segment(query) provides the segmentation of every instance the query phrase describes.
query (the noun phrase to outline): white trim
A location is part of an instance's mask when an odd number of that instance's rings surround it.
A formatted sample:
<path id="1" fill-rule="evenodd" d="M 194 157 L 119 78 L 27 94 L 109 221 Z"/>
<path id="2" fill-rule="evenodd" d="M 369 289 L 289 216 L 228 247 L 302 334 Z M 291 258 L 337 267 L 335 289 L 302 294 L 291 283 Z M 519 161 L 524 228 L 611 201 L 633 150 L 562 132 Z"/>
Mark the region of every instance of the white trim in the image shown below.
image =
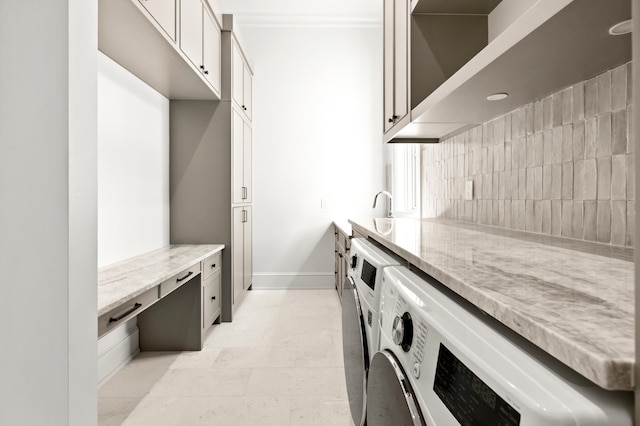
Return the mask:
<path id="1" fill-rule="evenodd" d="M 256 290 L 271 289 L 330 289 L 335 288 L 335 273 L 324 273 L 316 272 L 306 273 L 284 272 L 278 273 L 253 273 L 252 289 Z"/>
<path id="2" fill-rule="evenodd" d="M 333 15 L 324 15 L 320 16 L 310 15 L 263 15 L 235 14 L 234 16 L 243 27 L 258 27 L 313 28 L 376 28 L 382 26 L 382 17 L 375 15 L 361 15 L 355 16 Z"/>

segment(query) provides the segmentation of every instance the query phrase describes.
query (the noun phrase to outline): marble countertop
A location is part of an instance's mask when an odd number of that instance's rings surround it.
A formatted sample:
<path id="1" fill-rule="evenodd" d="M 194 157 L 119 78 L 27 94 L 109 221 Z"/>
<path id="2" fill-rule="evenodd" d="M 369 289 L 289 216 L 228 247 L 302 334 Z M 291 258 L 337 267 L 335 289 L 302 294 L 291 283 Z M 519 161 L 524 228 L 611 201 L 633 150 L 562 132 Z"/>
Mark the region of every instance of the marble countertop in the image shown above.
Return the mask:
<path id="1" fill-rule="evenodd" d="M 224 245 L 171 245 L 98 269 L 98 317 L 114 308 L 134 298 L 191 266 L 224 249 Z"/>
<path id="2" fill-rule="evenodd" d="M 605 389 L 633 390 L 633 373 L 635 360 L 634 339 L 634 267 L 632 250 L 585 242 L 442 219 L 349 219 L 354 230 L 377 241 L 433 277 L 464 298 L 565 364 Z"/>

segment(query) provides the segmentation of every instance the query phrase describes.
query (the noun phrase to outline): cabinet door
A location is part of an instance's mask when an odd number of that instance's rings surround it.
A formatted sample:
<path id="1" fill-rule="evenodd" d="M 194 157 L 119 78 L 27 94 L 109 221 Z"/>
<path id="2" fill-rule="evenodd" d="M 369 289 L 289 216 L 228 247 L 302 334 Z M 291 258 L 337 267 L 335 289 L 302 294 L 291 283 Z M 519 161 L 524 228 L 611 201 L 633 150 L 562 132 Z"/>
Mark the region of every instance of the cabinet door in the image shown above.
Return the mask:
<path id="1" fill-rule="evenodd" d="M 408 51 L 409 45 L 408 41 L 409 31 L 408 25 L 409 19 L 409 0 L 395 0 L 394 27 L 395 40 L 394 47 L 394 73 L 395 77 L 394 86 L 394 113 L 397 117 L 397 120 L 401 119 L 408 114 Z"/>
<path id="2" fill-rule="evenodd" d="M 221 65 L 220 61 L 221 55 L 221 31 L 214 19 L 210 16 L 209 12 L 205 10 L 203 16 L 203 61 L 205 78 L 209 81 L 217 93 L 220 94 L 221 82 Z"/>
<path id="3" fill-rule="evenodd" d="M 409 0 L 384 0 L 384 107 L 384 131 L 391 129 L 396 123 L 407 115 L 409 111 L 408 85 L 409 81 L 408 75 L 409 23 Z"/>
<path id="4" fill-rule="evenodd" d="M 347 256 L 344 252 L 340 258 L 341 264 L 341 271 L 339 281 L 338 280 L 339 285 L 338 292 L 341 298 L 343 293 L 344 285 L 345 281 L 347 277 L 348 265 L 347 260 Z"/>
<path id="5" fill-rule="evenodd" d="M 394 0 L 384 0 L 384 49 L 383 53 L 384 59 L 384 118 L 384 132 L 393 127 L 394 103 Z"/>
<path id="6" fill-rule="evenodd" d="M 244 289 L 244 230 L 245 218 L 247 214 L 245 208 L 241 207 L 233 208 L 233 224 L 232 247 L 232 273 L 233 303 L 239 298 Z"/>
<path id="7" fill-rule="evenodd" d="M 243 68 L 243 102 L 241 105 L 250 121 L 252 119 L 252 76 L 250 68 L 245 64 Z"/>
<path id="8" fill-rule="evenodd" d="M 180 48 L 194 65 L 199 69 L 203 70 L 204 66 L 202 62 L 203 40 L 203 6 L 200 0 L 181 0 L 180 33 Z"/>
<path id="9" fill-rule="evenodd" d="M 252 207 L 249 206 L 244 208 L 245 214 L 245 219 L 243 231 L 243 255 L 244 259 L 243 276 L 243 289 L 248 290 L 252 284 Z"/>
<path id="10" fill-rule="evenodd" d="M 242 117 L 234 108 L 232 118 L 232 193 L 233 203 L 240 203 L 245 202 L 248 190 L 244 184 L 244 130 L 245 126 Z"/>
<path id="11" fill-rule="evenodd" d="M 244 122 L 243 123 L 243 185 L 245 193 L 244 194 L 245 197 L 244 202 L 251 202 L 252 196 L 252 130 L 248 123 Z"/>
<path id="12" fill-rule="evenodd" d="M 140 2 L 153 17 L 154 19 L 174 42 L 176 39 L 176 4 L 175 0 L 140 0 Z"/>
<path id="13" fill-rule="evenodd" d="M 220 298 L 221 296 L 220 291 L 221 275 L 219 271 L 218 271 L 204 281 L 202 286 L 203 298 L 203 321 L 202 328 L 208 328 L 220 313 Z"/>
<path id="14" fill-rule="evenodd" d="M 236 104 L 242 108 L 243 103 L 244 77 L 244 61 L 240 50 L 234 39 L 232 45 L 232 99 Z"/>

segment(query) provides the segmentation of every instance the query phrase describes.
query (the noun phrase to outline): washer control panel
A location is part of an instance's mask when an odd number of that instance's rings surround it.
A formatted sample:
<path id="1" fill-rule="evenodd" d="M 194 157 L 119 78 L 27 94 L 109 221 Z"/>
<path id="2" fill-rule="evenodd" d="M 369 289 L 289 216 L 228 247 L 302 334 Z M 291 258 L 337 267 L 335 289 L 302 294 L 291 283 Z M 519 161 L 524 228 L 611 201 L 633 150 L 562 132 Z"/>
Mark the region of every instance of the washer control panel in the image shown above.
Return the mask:
<path id="1" fill-rule="evenodd" d="M 420 365 L 423 361 L 426 347 L 428 331 L 429 329 L 427 324 L 418 313 L 412 313 L 415 307 L 408 303 L 404 295 L 399 293 L 395 295 L 394 318 L 389 331 L 394 343 L 401 346 L 404 352 L 408 352 L 414 364 L 414 370 L 418 371 L 416 378 L 419 378 Z"/>

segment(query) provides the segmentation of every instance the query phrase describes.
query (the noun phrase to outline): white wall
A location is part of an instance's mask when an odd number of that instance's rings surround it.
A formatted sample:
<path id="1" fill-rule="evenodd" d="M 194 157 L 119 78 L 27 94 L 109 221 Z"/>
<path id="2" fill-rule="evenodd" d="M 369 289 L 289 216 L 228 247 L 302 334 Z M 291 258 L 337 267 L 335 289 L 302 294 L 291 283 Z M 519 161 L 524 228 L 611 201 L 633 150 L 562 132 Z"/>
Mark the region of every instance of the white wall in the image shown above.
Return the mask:
<path id="1" fill-rule="evenodd" d="M 382 27 L 376 23 L 352 28 L 347 24 L 331 25 L 279 26 L 276 22 L 252 24 L 239 18 L 241 32 L 255 66 L 253 130 L 254 228 L 254 288 L 315 287 L 334 287 L 334 249 L 332 220 L 371 214 L 374 194 L 383 188 L 383 145 L 381 140 L 382 94 Z M 321 209 L 321 199 L 327 199 L 327 208 Z"/>
<path id="2" fill-rule="evenodd" d="M 98 265 L 104 266 L 169 244 L 169 100 L 154 90 L 104 55 L 98 51 Z"/>
<path id="3" fill-rule="evenodd" d="M 98 266 L 103 266 L 168 245 L 169 236 L 169 100 L 150 87 L 102 53 L 98 53 Z M 122 327 L 98 341 L 98 383 L 103 383 L 133 356 L 137 353 L 139 344 L 136 318 L 132 318 Z"/>
<path id="4" fill-rule="evenodd" d="M 96 148 L 96 82 L 97 2 L 77 0 L 38 3 L 37 8 L 30 2 L 0 2 L 0 193 L 0 272 L 5 278 L 0 299 L 0 343 L 0 425 L 91 425 L 97 423 L 96 355 Z"/>

